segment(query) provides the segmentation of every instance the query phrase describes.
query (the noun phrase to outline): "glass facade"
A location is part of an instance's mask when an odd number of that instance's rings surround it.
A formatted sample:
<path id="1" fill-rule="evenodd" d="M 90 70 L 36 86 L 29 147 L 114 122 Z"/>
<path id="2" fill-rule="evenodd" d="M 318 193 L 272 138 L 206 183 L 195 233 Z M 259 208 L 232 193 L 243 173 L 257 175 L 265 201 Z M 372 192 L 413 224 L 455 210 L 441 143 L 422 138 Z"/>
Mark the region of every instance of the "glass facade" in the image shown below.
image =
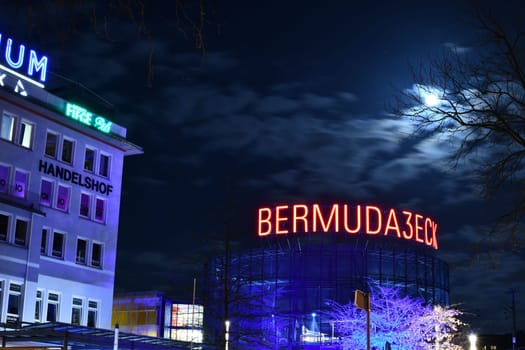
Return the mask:
<path id="1" fill-rule="evenodd" d="M 433 250 L 408 244 L 398 244 L 389 240 L 348 240 L 344 242 L 307 242 L 297 239 L 292 244 L 292 240 L 285 240 L 263 248 L 249 250 L 231 254 L 229 258 L 220 257 L 211 261 L 208 268 L 207 299 L 205 306 L 205 334 L 210 342 L 221 342 L 224 320 L 229 319 L 231 326 L 231 342 L 237 344 L 237 348 L 248 348 L 258 341 L 258 348 L 295 345 L 309 343 L 329 342 L 334 335 L 330 321 L 323 316 L 327 301 L 335 301 L 342 304 L 353 302 L 355 289 L 368 291 L 369 281 L 398 287 L 408 295 L 421 298 L 430 304 L 448 304 L 449 290 L 448 265 L 436 257 Z"/>

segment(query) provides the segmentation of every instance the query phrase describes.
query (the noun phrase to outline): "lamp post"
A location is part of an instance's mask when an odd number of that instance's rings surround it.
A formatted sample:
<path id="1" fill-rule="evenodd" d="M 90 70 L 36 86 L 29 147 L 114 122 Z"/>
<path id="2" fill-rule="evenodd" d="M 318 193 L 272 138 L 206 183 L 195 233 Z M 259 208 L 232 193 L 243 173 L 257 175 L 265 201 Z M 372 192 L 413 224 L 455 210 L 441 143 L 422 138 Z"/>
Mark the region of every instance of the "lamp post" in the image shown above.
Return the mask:
<path id="1" fill-rule="evenodd" d="M 231 321 L 227 320 L 225 322 L 225 350 L 228 350 L 229 344 L 229 334 L 230 322 Z"/>
<path id="2" fill-rule="evenodd" d="M 477 350 L 476 346 L 477 338 L 476 334 L 472 333 L 468 337 L 470 345 L 469 350 Z"/>

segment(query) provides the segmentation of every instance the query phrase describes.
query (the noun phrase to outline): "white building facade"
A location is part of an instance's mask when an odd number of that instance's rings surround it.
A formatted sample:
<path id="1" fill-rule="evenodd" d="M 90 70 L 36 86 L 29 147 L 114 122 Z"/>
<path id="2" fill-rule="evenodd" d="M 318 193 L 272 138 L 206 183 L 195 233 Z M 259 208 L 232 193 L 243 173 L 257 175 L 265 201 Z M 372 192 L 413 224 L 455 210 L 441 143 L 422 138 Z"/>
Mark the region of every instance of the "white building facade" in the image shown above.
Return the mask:
<path id="1" fill-rule="evenodd" d="M 0 63 L 0 324 L 11 324 L 45 322 L 60 322 L 107 329 L 111 328 L 111 321 L 121 190 L 124 156 L 143 153 L 141 148 L 125 140 L 126 130 L 100 116 L 49 93 L 45 89 Z M 18 48 L 19 59 L 23 51 Z"/>

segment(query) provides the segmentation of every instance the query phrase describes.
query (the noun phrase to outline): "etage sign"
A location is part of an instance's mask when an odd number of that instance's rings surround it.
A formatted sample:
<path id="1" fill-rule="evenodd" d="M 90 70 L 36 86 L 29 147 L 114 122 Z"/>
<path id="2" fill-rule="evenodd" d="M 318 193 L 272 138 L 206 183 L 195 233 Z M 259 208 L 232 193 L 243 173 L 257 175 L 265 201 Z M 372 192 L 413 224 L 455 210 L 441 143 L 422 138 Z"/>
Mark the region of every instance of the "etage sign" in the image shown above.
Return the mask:
<path id="1" fill-rule="evenodd" d="M 322 206 L 318 204 L 293 204 L 259 208 L 258 213 L 258 236 L 324 232 L 339 233 L 353 235 L 361 234 L 379 236 L 390 236 L 412 241 L 431 247 L 437 250 L 438 246 L 437 224 L 430 218 L 408 210 L 397 210 L 393 208 L 386 210 L 370 205 L 363 205 L 333 204 L 329 206 Z"/>

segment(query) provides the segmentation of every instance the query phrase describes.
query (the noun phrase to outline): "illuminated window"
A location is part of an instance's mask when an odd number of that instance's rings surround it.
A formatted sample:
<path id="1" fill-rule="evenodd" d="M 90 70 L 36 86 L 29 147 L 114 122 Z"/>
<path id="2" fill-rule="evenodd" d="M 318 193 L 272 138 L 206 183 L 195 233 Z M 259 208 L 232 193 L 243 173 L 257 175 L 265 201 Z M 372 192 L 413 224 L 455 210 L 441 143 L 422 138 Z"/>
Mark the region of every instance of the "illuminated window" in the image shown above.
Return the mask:
<path id="1" fill-rule="evenodd" d="M 14 194 L 16 197 L 25 198 L 27 194 L 27 189 L 28 177 L 29 177 L 28 173 L 24 172 L 25 171 L 16 170 L 15 173 L 15 177 Z"/>
<path id="2" fill-rule="evenodd" d="M 99 243 L 94 243 L 93 242 L 92 247 L 91 266 L 100 268 L 101 266 L 102 249 L 102 245 Z"/>
<path id="3" fill-rule="evenodd" d="M 12 142 L 14 138 L 15 124 L 15 116 L 13 115 L 8 114 L 4 112 L 2 115 L 2 118 L 0 126 L 0 136 L 1 138 Z"/>
<path id="4" fill-rule="evenodd" d="M 35 312 L 34 317 L 36 322 L 41 322 L 42 320 L 42 307 L 43 305 L 42 292 L 41 290 L 37 290 L 36 294 L 35 305 Z"/>
<path id="5" fill-rule="evenodd" d="M 69 209 L 69 202 L 70 188 L 59 184 L 58 189 L 56 208 L 67 212 Z"/>
<path id="6" fill-rule="evenodd" d="M 24 246 L 26 245 L 28 226 L 28 222 L 24 220 L 16 218 L 15 231 L 15 244 L 17 245 Z"/>
<path id="7" fill-rule="evenodd" d="M 85 193 L 81 193 L 80 202 L 80 210 L 79 215 L 83 217 L 89 218 L 90 213 L 90 209 L 91 195 Z"/>
<path id="8" fill-rule="evenodd" d="M 0 214 L 0 241 L 7 241 L 8 237 L 9 230 L 9 226 L 10 216 L 4 214 Z"/>
<path id="9" fill-rule="evenodd" d="M 98 317 L 98 303 L 97 301 L 89 300 L 88 303 L 88 315 L 87 326 L 90 327 L 97 327 Z"/>
<path id="10" fill-rule="evenodd" d="M 58 139 L 58 135 L 50 132 L 47 132 L 46 139 L 45 154 L 51 157 L 56 158 L 57 150 Z"/>
<path id="11" fill-rule="evenodd" d="M 71 164 L 73 159 L 74 146 L 74 142 L 71 140 L 64 138 L 62 142 L 62 149 L 61 160 L 67 163 Z"/>
<path id="12" fill-rule="evenodd" d="M 99 174 L 101 176 L 108 177 L 109 172 L 110 160 L 109 156 L 104 154 L 100 154 Z"/>
<path id="13" fill-rule="evenodd" d="M 22 121 L 20 124 L 20 132 L 18 138 L 18 144 L 21 146 L 29 149 L 32 148 L 33 130 L 33 124 L 30 123 L 26 121 Z"/>
<path id="14" fill-rule="evenodd" d="M 94 171 L 95 155 L 95 150 L 93 149 L 87 148 L 85 149 L 84 166 L 84 170 L 92 172 Z"/>
<path id="15" fill-rule="evenodd" d="M 105 220 L 105 212 L 106 202 L 104 199 L 98 198 L 96 199 L 95 212 L 95 221 L 102 222 L 102 224 Z"/>
<path id="16" fill-rule="evenodd" d="M 72 303 L 72 307 L 71 324 L 74 325 L 81 325 L 82 320 L 82 316 L 83 300 L 80 298 L 75 298 L 74 296 Z"/>
<path id="17" fill-rule="evenodd" d="M 49 229 L 45 228 L 43 228 L 42 231 L 41 241 L 41 245 L 40 249 L 41 255 L 46 255 L 47 253 L 47 249 L 48 235 Z"/>
<path id="18" fill-rule="evenodd" d="M 51 206 L 51 202 L 53 193 L 54 182 L 48 180 L 42 179 L 41 184 L 40 204 L 44 205 L 45 206 Z"/>
<path id="19" fill-rule="evenodd" d="M 52 255 L 53 257 L 62 258 L 64 254 L 64 233 L 54 232 L 53 234 L 52 251 Z"/>
<path id="20" fill-rule="evenodd" d="M 7 193 L 8 189 L 9 180 L 10 172 L 10 167 L 5 165 L 0 165 L 0 193 Z"/>
<path id="21" fill-rule="evenodd" d="M 77 239 L 76 261 L 76 263 L 82 264 L 86 264 L 86 252 L 87 244 L 86 240 L 82 239 Z"/>
<path id="22" fill-rule="evenodd" d="M 55 322 L 57 321 L 57 317 L 59 312 L 60 302 L 59 294 L 50 292 L 48 295 L 47 310 L 46 322 Z"/>
<path id="23" fill-rule="evenodd" d="M 21 302 L 21 297 L 22 285 L 20 284 L 10 283 L 9 290 L 8 302 L 7 313 L 7 323 L 16 323 L 20 320 Z"/>

